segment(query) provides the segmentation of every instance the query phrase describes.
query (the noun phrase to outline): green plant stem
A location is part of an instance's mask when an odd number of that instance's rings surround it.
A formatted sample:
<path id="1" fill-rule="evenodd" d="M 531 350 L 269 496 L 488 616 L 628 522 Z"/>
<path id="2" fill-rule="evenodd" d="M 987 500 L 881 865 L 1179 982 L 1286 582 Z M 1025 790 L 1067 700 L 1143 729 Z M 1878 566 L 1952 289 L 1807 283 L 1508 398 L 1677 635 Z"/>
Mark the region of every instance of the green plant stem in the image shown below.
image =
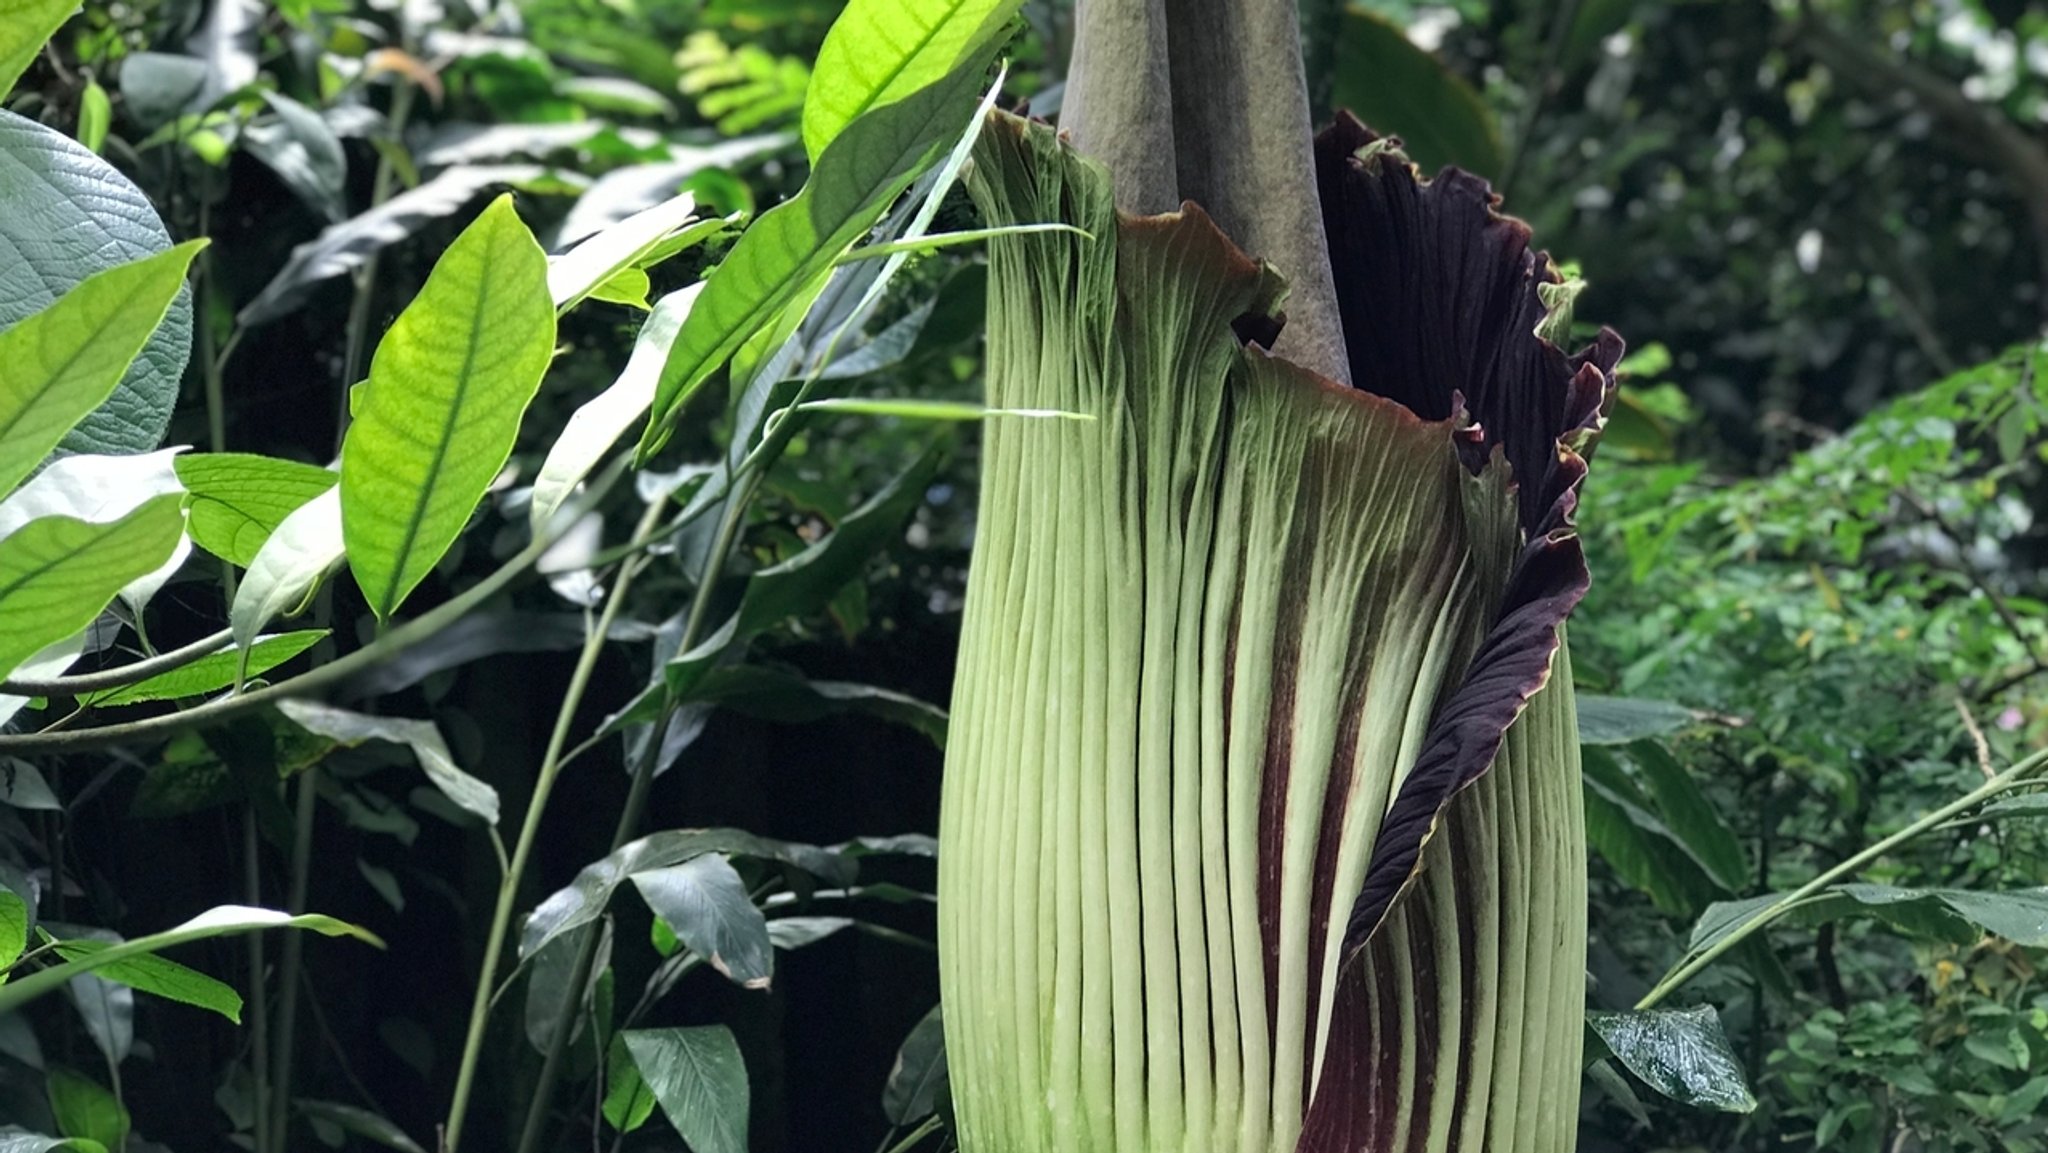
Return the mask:
<path id="1" fill-rule="evenodd" d="M 272 1132 L 283 1142 L 289 1127 L 289 1113 L 300 990 L 299 978 L 303 962 L 303 934 L 291 934 L 284 939 L 280 975 L 280 1003 L 274 1060 Z M 317 766 L 307 768 L 297 777 L 290 885 L 286 912 L 296 916 L 306 911 L 317 795 Z"/>
<path id="2" fill-rule="evenodd" d="M 899 1141 L 887 1149 L 885 1153 L 906 1153 L 938 1129 L 941 1122 L 939 1116 L 935 1113 L 927 1118 Z"/>
<path id="3" fill-rule="evenodd" d="M 1672 970 L 1634 1006 L 1639 1011 L 1651 1008 L 1750 935 L 1797 906 L 1820 895 L 1828 887 L 1858 871 L 1891 850 L 2013 788 L 2026 783 L 2028 777 L 2048 764 L 2048 748 L 2026 757 L 1954 802 L 1928 813 L 1897 832 L 1878 841 L 1751 915 L 1746 921 Z"/>
<path id="4" fill-rule="evenodd" d="M 66 754 L 159 738 L 265 707 L 279 700 L 310 696 L 360 673 L 432 637 L 490 598 L 531 567 L 557 540 L 551 535 L 537 538 L 477 584 L 426 613 L 392 629 L 368 645 L 331 662 L 270 686 L 234 696 L 218 697 L 189 710 L 126 723 L 81 730 L 0 735 L 0 757 Z M 623 459 L 592 484 L 583 509 L 595 506 L 623 472 Z M 567 514 L 557 521 L 564 526 L 574 523 L 576 516 Z"/>
<path id="5" fill-rule="evenodd" d="M 345 433 L 351 420 L 349 391 L 362 377 L 374 291 L 380 263 L 380 252 L 372 251 L 354 276 L 354 294 L 347 322 L 344 366 L 337 420 L 337 445 Z M 398 79 L 395 86 L 387 121 L 394 146 L 402 146 L 402 137 L 417 91 L 411 83 Z M 388 201 L 396 175 L 395 167 L 387 155 L 381 153 L 374 178 L 369 208 L 376 208 Z"/>
<path id="6" fill-rule="evenodd" d="M 627 561 L 621 568 L 596 624 L 591 628 L 570 679 L 545 750 L 517 840 L 501 880 L 473 998 L 457 1080 L 442 1138 L 441 1153 L 457 1153 L 473 1089 L 504 943 L 507 939 L 523 873 L 537 839 L 546 805 L 558 775 L 567 738 L 612 624 L 626 599 L 633 579 L 647 562 L 640 558 Z M 636 528 L 635 540 L 652 533 L 667 502 L 652 502 Z"/>
<path id="7" fill-rule="evenodd" d="M 269 1125 L 270 1097 L 269 1077 L 270 1049 L 268 1034 L 269 1013 L 265 982 L 266 954 L 262 933 L 247 935 L 247 953 L 250 967 L 249 1006 L 252 1045 L 251 1058 L 255 1153 L 275 1153 Z M 254 806 L 245 804 L 243 808 L 243 841 L 245 900 L 252 907 L 263 907 L 259 853 L 260 843 Z"/>
<path id="8" fill-rule="evenodd" d="M 33 697 L 77 697 L 128 686 L 187 665 L 225 649 L 233 642 L 232 629 L 223 629 L 191 643 L 166 653 L 104 671 L 40 680 L 10 680 L 0 683 L 0 694 Z"/>
<path id="9" fill-rule="evenodd" d="M 757 486 L 749 478 L 734 482 L 712 545 L 707 551 L 677 652 L 689 652 L 701 636 L 718 574 L 737 537 L 746 509 Z M 648 742 L 635 770 L 607 853 L 616 851 L 630 840 L 642 821 L 668 726 L 680 702 L 666 694 L 661 708 L 652 723 Z M 554 1032 L 530 1101 L 517 1153 L 536 1153 L 571 1031 L 566 1024 Z M 568 997 L 579 997 L 594 960 L 598 934 L 591 934 L 583 941 L 565 987 Z"/>

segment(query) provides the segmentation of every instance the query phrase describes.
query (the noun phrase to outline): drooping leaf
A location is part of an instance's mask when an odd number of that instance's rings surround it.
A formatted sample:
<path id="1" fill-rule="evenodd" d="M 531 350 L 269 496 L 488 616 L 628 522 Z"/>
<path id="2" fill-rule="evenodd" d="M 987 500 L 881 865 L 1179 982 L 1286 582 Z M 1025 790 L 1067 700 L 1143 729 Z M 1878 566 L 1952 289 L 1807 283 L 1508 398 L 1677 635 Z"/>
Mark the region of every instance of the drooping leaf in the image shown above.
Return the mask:
<path id="1" fill-rule="evenodd" d="M 724 856 L 709 852 L 676 865 L 642 870 L 631 875 L 632 881 L 651 910 L 675 933 L 677 939 L 730 979 L 746 988 L 767 989 L 773 973 L 773 949 L 764 915 L 753 902 L 742 879 Z"/>
<path id="2" fill-rule="evenodd" d="M 0 110 L 0 203 L 7 206 L 0 218 L 0 294 L 0 330 L 44 308 L 92 274 L 170 249 L 171 241 L 149 200 L 132 182 L 91 151 L 57 131 Z M 181 291 L 108 400 L 71 430 L 60 446 L 67 452 L 129 454 L 153 451 L 163 439 L 189 354 L 192 321 L 189 291 Z"/>
<path id="3" fill-rule="evenodd" d="M 552 446 L 535 479 L 529 516 L 535 531 L 542 532 L 558 510 L 624 434 L 645 413 L 652 402 L 663 363 L 702 287 L 701 283 L 661 298 L 642 325 L 629 360 L 615 383 L 574 412 Z"/>
<path id="4" fill-rule="evenodd" d="M 453 167 L 375 208 L 325 229 L 316 237 L 295 247 L 282 270 L 237 314 L 241 324 L 252 327 L 273 321 L 296 310 L 319 282 L 356 270 L 373 253 L 410 237 L 431 221 L 453 214 L 485 190 L 496 185 L 520 185 L 541 179 L 548 170 L 536 165 Z"/>
<path id="5" fill-rule="evenodd" d="M 524 1023 L 526 1038 L 537 1053 L 546 1054 L 554 1046 L 556 1033 L 567 1023 L 572 1039 L 582 1035 L 588 1010 L 592 1008 L 596 980 L 610 962 L 611 938 L 608 923 L 586 923 L 550 942 L 530 958 L 527 965 Z M 567 988 L 579 957 L 592 947 L 592 935 L 598 937 L 581 990 Z"/>
<path id="6" fill-rule="evenodd" d="M 1852 883 L 1834 886 L 1785 908 L 1780 915 L 1789 923 L 1810 926 L 1854 916 L 1869 916 L 1908 936 L 1965 945 L 1974 943 L 1982 931 L 2034 948 L 2048 942 L 2048 889 L 1984 891 L 1949 888 L 1908 888 L 1874 883 Z M 1766 894 L 1709 906 L 1695 925 L 1688 943 L 1694 953 L 1718 943 L 1750 922 L 1759 912 L 1779 904 L 1788 894 Z"/>
<path id="7" fill-rule="evenodd" d="M 296 1097 L 292 1103 L 296 1110 L 309 1119 L 331 1124 L 348 1133 L 354 1134 L 384 1147 L 404 1153 L 424 1153 L 423 1148 L 394 1123 L 381 1115 L 360 1107 L 344 1103 Z"/>
<path id="8" fill-rule="evenodd" d="M 112 1067 L 125 1061 L 132 1051 L 133 1042 L 134 992 L 126 986 L 107 981 L 92 973 L 80 973 L 67 978 L 63 988 L 93 1044 Z M 17 989 L 27 983 L 23 980 L 8 988 Z"/>
<path id="9" fill-rule="evenodd" d="M 80 6 L 78 0 L 0 0 L 0 97 L 7 95 L 21 75 L 62 23 Z"/>
<path id="10" fill-rule="evenodd" d="M 346 158 L 337 134 L 317 112 L 273 90 L 265 89 L 261 94 L 275 114 L 275 121 L 252 123 L 244 132 L 243 141 L 250 152 L 272 169 L 293 192 L 332 223 L 340 223 L 346 215 Z"/>
<path id="11" fill-rule="evenodd" d="M 1400 136 L 1407 152 L 1429 172 L 1451 163 L 1488 178 L 1498 178 L 1505 163 L 1498 125 L 1481 97 L 1463 80 L 1432 55 L 1410 41 L 1401 27 L 1382 15 L 1357 5 L 1343 11 L 1336 47 L 1334 100 L 1380 132 Z"/>
<path id="12" fill-rule="evenodd" d="M 1588 1012 L 1587 1023 L 1612 1053 L 1629 1071 L 1658 1093 L 1687 1105 L 1745 1114 L 1754 1110 L 1757 1103 L 1749 1088 L 1740 1063 L 1728 1044 L 1718 1016 L 1711 1007 L 1700 1006 L 1689 1009 L 1622 1012 Z"/>
<path id="13" fill-rule="evenodd" d="M 116 1095 L 86 1075 L 62 1066 L 54 1066 L 47 1072 L 47 1089 L 52 1111 L 60 1132 L 67 1137 L 95 1143 L 109 1149 L 119 1150 L 124 1148 L 131 1126 L 130 1114 Z"/>
<path id="14" fill-rule="evenodd" d="M 156 996 L 216 1012 L 239 1024 L 242 999 L 234 989 L 211 977 L 160 956 L 141 954 L 105 964 L 97 968 L 93 975 L 99 979 Z M 68 960 L 87 958 L 111 948 L 111 942 L 82 938 L 55 942 L 55 953 Z"/>
<path id="15" fill-rule="evenodd" d="M 629 1030 L 621 1034 L 636 1067 L 674 1129 L 694 1153 L 746 1153 L 749 1103 L 748 1079 L 740 1051 L 729 1030 L 722 1025 L 688 1028 Z"/>
<path id="16" fill-rule="evenodd" d="M 1697 722 L 1697 714 L 1672 702 L 1614 697 L 1580 693 L 1576 697 L 1580 742 L 1591 745 L 1616 745 L 1671 735 Z"/>
<path id="17" fill-rule="evenodd" d="M 345 554 L 339 488 L 333 486 L 291 511 L 264 540 L 238 586 L 229 617 L 237 644 L 246 649 L 265 626 L 279 616 L 304 611 L 320 581 L 339 564 Z"/>
<path id="18" fill-rule="evenodd" d="M 675 414 L 701 384 L 808 287 L 880 220 L 891 204 L 959 138 L 971 115 L 994 46 L 984 41 L 970 48 L 940 79 L 893 103 L 873 109 L 846 126 L 818 159 L 810 179 L 796 197 L 759 217 L 728 255 L 687 320 L 664 367 L 648 429 L 640 444 L 643 461 L 666 442 Z"/>
<path id="19" fill-rule="evenodd" d="M 794 916 L 772 919 L 767 922 L 768 937 L 776 949 L 794 950 L 827 938 L 843 930 L 861 924 L 852 918 L 833 916 Z"/>
<path id="20" fill-rule="evenodd" d="M 195 545 L 242 568 L 249 568 L 268 537 L 287 516 L 338 483 L 340 474 L 328 469 L 278 458 L 236 453 L 181 454 L 174 462 L 178 477 L 190 494 L 188 531 Z"/>
<path id="21" fill-rule="evenodd" d="M 548 289 L 558 311 L 566 311 L 619 271 L 632 267 L 665 239 L 685 229 L 694 220 L 695 198 L 684 193 L 628 217 L 581 241 L 561 255 L 550 258 L 548 266 Z"/>
<path id="22" fill-rule="evenodd" d="M 371 716 L 309 701 L 287 700 L 278 703 L 279 710 L 300 727 L 349 748 L 371 740 L 403 744 L 412 750 L 432 784 L 456 806 L 495 826 L 499 817 L 499 798 L 494 788 L 459 768 L 438 729 L 431 721 Z"/>
<path id="23" fill-rule="evenodd" d="M 157 569 L 176 548 L 182 536 L 183 520 L 175 494 L 152 498 L 127 515 L 109 523 L 97 524 L 68 517 L 44 517 L 30 522 L 0 540 L 0 668 L 12 670 L 41 649 L 87 627 L 126 584 Z"/>
<path id="24" fill-rule="evenodd" d="M 916 729 L 943 748 L 946 731 L 946 713 L 940 707 L 905 694 L 874 686 L 848 682 L 810 680 L 793 672 L 754 665 L 733 665 L 710 670 L 691 691 L 691 699 L 717 704 L 748 715 L 784 723 L 809 723 L 837 713 L 863 713 Z"/>
<path id="25" fill-rule="evenodd" d="M 931 4 L 904 4 L 894 0 L 853 0 L 834 22 L 818 54 L 803 106 L 803 136 L 807 154 L 814 166 L 830 142 L 867 111 L 901 99 L 944 78 L 974 45 L 995 35 L 1020 7 L 1018 0 L 948 0 Z"/>
<path id="26" fill-rule="evenodd" d="M 635 873 L 681 864 L 708 853 L 726 853 L 782 862 L 800 868 L 835 886 L 851 885 L 855 875 L 854 862 L 838 854 L 812 846 L 768 839 L 731 829 L 661 831 L 632 842 L 581 870 L 571 884 L 549 896 L 534 909 L 521 930 L 519 954 L 526 959 L 557 937 L 602 915 L 616 889 Z"/>
<path id="27" fill-rule="evenodd" d="M 1629 745 L 1630 758 L 1639 768 L 1658 809 L 1673 833 L 1719 884 L 1731 892 L 1743 889 L 1752 873 L 1740 841 L 1699 786 L 1688 769 L 1655 741 L 1643 740 Z"/>
<path id="28" fill-rule="evenodd" d="M 182 667 L 106 693 L 86 698 L 91 707 L 109 707 L 198 696 L 233 685 L 238 676 L 254 677 L 263 674 L 299 655 L 329 635 L 329 630 L 304 630 L 256 639 L 245 652 L 230 648 L 207 656 Z"/>
<path id="29" fill-rule="evenodd" d="M 552 356 L 556 315 L 548 294 L 546 257 L 506 196 L 501 196 L 444 252 L 420 293 L 391 326 L 378 346 L 342 450 L 341 516 L 350 568 L 379 619 L 388 620 L 453 543 L 510 453 L 524 412 L 537 391 Z"/>
<path id="30" fill-rule="evenodd" d="M 914 1125 L 928 1116 L 937 1108 L 946 1083 L 946 1064 L 942 1007 L 935 1005 L 913 1028 L 900 1047 L 883 1090 L 882 1111 L 893 1126 L 904 1127 Z"/>
<path id="31" fill-rule="evenodd" d="M 33 764 L 24 760 L 0 765 L 0 805 L 18 809 L 36 811 L 61 811 L 63 807 L 39 769 Z"/>
<path id="32" fill-rule="evenodd" d="M 169 930 L 111 945 L 104 950 L 39 970 L 0 987 L 0 1015 L 9 1012 L 77 977 L 126 958 L 157 953 L 172 946 L 222 935 L 278 928 L 306 929 L 330 936 L 352 936 L 381 948 L 383 943 L 374 934 L 350 924 L 319 914 L 294 915 L 267 909 L 227 905 L 211 909 Z"/>

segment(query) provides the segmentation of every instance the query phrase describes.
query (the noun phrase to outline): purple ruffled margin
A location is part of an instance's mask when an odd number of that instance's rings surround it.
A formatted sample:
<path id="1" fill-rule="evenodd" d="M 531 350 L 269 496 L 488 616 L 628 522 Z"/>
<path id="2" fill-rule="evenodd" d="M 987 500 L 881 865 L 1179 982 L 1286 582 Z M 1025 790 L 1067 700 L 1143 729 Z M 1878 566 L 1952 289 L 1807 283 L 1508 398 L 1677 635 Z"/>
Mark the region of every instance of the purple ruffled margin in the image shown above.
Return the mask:
<path id="1" fill-rule="evenodd" d="M 1609 329 L 1578 353 L 1567 354 L 1535 333 L 1548 312 L 1537 285 L 1560 280 L 1546 256 L 1532 251 L 1527 225 L 1496 213 L 1497 198 L 1484 180 L 1452 167 L 1430 181 L 1347 112 L 1315 142 L 1318 186 L 1354 386 L 1399 402 L 1426 420 L 1469 420 L 1459 442 L 1460 455 L 1476 473 L 1497 448 L 1511 467 L 1524 543 L 1514 564 L 1499 611 L 1459 686 L 1437 710 L 1417 761 L 1383 820 L 1361 892 L 1349 916 L 1341 955 L 1348 960 L 1369 940 L 1420 868 L 1423 846 L 1452 798 L 1489 769 L 1509 727 L 1548 678 L 1563 622 L 1591 582 L 1573 519 L 1589 453 L 1611 399 L 1623 342 Z"/>

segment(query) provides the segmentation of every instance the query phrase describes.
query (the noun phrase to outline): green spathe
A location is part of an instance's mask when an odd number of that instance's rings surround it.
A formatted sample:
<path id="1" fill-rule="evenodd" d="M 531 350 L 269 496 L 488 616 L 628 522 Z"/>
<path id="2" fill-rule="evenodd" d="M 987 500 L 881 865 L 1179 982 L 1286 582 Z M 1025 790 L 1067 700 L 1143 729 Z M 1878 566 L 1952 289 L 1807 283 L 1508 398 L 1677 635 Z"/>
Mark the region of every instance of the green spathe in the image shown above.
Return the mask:
<path id="1" fill-rule="evenodd" d="M 1151 1150 L 1344 1151 L 1441 1148 L 1449 1133 L 1489 1126 L 1488 1150 L 1568 1150 L 1575 1125 L 1584 941 L 1576 749 L 1567 676 L 1537 694 L 1487 774 L 1442 819 L 1462 833 L 1429 839 L 1423 868 L 1364 948 L 1344 939 L 1385 818 L 1447 699 L 1463 683 L 1502 604 L 1522 541 L 1506 463 L 1498 454 L 1475 474 L 1460 459 L 1456 421 L 1425 421 L 1395 402 L 1339 386 L 1239 342 L 1231 322 L 1277 311 L 1282 286 L 1194 208 L 1159 217 L 1117 216 L 1103 172 L 1021 120 L 996 117 L 979 145 L 971 188 L 992 223 L 1059 219 L 1090 233 L 1005 236 L 990 245 L 988 406 L 1079 412 L 1093 420 L 990 422 L 941 813 L 940 942 L 949 1064 L 964 1153 L 1137 1153 Z M 1360 1068 L 1389 1092 L 1361 1123 Z"/>

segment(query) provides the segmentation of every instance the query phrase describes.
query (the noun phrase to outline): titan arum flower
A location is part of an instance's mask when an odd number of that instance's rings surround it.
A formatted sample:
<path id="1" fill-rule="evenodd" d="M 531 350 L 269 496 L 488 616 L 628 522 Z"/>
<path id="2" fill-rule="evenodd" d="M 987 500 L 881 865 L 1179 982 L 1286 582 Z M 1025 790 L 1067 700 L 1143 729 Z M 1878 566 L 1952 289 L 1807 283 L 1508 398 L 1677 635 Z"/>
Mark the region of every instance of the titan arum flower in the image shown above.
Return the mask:
<path id="1" fill-rule="evenodd" d="M 1571 292 L 1481 180 L 1451 168 L 1425 181 L 1396 147 L 1345 115 L 1310 143 L 1304 102 L 1267 115 L 1231 78 L 1249 69 L 1175 40 L 1169 65 L 1155 28 L 1118 53 L 1090 47 L 1093 30 L 1123 10 L 1098 2 L 1083 11 L 1066 125 L 1088 158 L 1046 126 L 998 114 L 978 143 L 969 187 L 991 223 L 1062 220 L 1086 232 L 1013 235 L 990 244 L 987 386 L 990 407 L 1073 410 L 1095 419 L 990 421 L 941 816 L 941 962 L 951 1083 L 964 1153 L 1390 1153 L 1397 1150 L 1542 1151 L 1572 1149 L 1581 1065 L 1586 893 L 1577 739 L 1563 622 L 1589 581 L 1572 514 L 1622 346 L 1611 332 L 1575 355 L 1555 347 Z M 1195 74 L 1212 117 L 1139 114 Z M 1225 3 L 1209 44 L 1262 44 Z M 1283 256 L 1311 290 L 1283 325 Z M 1244 6 L 1285 16 L 1286 57 L 1293 58 L 1292 3 Z M 1300 148 L 1266 138 L 1299 112 Z"/>

